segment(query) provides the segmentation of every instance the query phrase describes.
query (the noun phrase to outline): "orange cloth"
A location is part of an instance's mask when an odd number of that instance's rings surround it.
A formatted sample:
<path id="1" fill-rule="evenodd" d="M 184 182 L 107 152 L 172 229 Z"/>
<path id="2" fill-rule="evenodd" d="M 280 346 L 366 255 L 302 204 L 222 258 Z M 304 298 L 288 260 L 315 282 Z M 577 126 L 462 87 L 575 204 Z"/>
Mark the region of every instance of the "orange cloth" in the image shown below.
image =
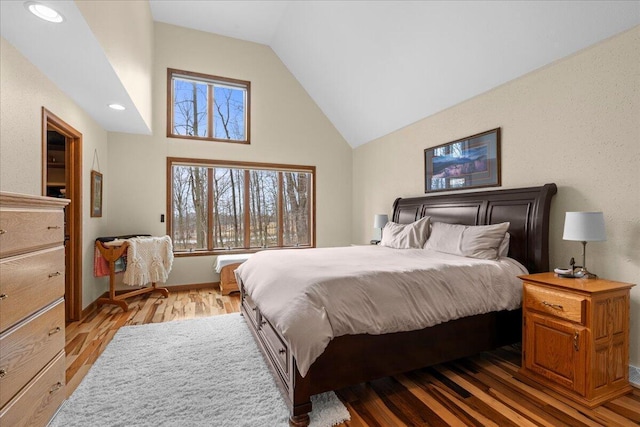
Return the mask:
<path id="1" fill-rule="evenodd" d="M 110 272 L 108 263 L 102 256 L 97 246 L 95 246 L 94 251 L 94 277 L 99 277 L 108 276 Z"/>
<path id="2" fill-rule="evenodd" d="M 96 245 L 94 249 L 94 277 L 102 277 L 109 276 L 110 273 L 109 264 L 106 259 L 102 256 L 100 251 Z M 126 268 L 126 254 L 116 260 L 115 265 L 115 273 L 122 273 Z"/>

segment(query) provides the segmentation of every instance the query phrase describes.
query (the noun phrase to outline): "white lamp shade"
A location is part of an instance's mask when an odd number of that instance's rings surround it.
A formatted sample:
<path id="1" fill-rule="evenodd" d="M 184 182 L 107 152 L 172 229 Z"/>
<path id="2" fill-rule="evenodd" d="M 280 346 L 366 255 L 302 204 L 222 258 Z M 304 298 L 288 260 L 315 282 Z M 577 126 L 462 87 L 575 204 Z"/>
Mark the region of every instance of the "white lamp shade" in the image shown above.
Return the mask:
<path id="1" fill-rule="evenodd" d="M 606 236 L 603 212 L 566 212 L 563 237 L 564 240 L 579 241 L 606 241 Z"/>
<path id="2" fill-rule="evenodd" d="M 388 221 L 388 215 L 384 214 L 376 214 L 374 218 L 374 228 L 383 228 L 386 224 Z"/>

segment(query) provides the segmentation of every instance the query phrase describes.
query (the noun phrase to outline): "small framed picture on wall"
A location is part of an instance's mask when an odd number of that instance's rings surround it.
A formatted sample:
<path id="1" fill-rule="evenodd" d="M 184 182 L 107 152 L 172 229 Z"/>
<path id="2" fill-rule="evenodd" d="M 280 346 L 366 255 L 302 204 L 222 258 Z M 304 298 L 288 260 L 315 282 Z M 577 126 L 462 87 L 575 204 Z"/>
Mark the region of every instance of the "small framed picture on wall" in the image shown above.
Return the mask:
<path id="1" fill-rule="evenodd" d="M 92 170 L 91 173 L 91 217 L 102 217 L 102 204 L 103 182 L 103 175 L 99 172 Z"/>
<path id="2" fill-rule="evenodd" d="M 425 172 L 425 192 L 449 191 L 472 188 L 497 186 L 501 186 L 500 143 L 500 128 L 494 129 L 424 150 Z"/>

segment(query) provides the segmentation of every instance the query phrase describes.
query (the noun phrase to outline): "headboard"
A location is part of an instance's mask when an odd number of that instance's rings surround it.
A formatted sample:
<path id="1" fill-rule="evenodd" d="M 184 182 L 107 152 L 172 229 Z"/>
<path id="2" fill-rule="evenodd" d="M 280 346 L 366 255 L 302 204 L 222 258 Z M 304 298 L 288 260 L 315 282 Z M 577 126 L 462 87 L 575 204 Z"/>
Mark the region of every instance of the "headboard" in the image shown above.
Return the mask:
<path id="1" fill-rule="evenodd" d="M 552 183 L 537 187 L 506 189 L 456 194 L 437 195 L 408 198 L 399 198 L 394 202 L 392 220 L 397 223 L 410 223 L 425 216 L 430 216 L 432 222 L 443 222 L 467 225 L 486 225 L 504 222 L 510 222 L 509 232 L 511 236 L 509 252 L 509 256 L 519 261 L 532 273 L 548 271 L 549 265 L 548 237 L 549 229 L 549 216 L 551 200 L 557 191 L 556 185 Z"/>

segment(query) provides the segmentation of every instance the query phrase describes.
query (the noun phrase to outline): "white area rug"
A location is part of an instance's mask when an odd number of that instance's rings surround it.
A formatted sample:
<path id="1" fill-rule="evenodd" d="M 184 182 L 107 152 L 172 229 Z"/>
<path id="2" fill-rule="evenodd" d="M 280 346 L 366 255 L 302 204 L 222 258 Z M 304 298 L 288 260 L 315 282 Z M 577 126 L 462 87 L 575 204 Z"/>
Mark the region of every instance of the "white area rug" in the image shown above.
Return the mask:
<path id="1" fill-rule="evenodd" d="M 253 426 L 288 426 L 288 410 L 272 375 L 261 355 L 242 317 L 238 313 L 206 318 L 124 327 L 120 329 L 73 394 L 64 404 L 51 423 L 51 427 L 96 426 Z M 311 427 L 329 427 L 350 418 L 348 411 L 332 391 L 312 398 Z"/>

